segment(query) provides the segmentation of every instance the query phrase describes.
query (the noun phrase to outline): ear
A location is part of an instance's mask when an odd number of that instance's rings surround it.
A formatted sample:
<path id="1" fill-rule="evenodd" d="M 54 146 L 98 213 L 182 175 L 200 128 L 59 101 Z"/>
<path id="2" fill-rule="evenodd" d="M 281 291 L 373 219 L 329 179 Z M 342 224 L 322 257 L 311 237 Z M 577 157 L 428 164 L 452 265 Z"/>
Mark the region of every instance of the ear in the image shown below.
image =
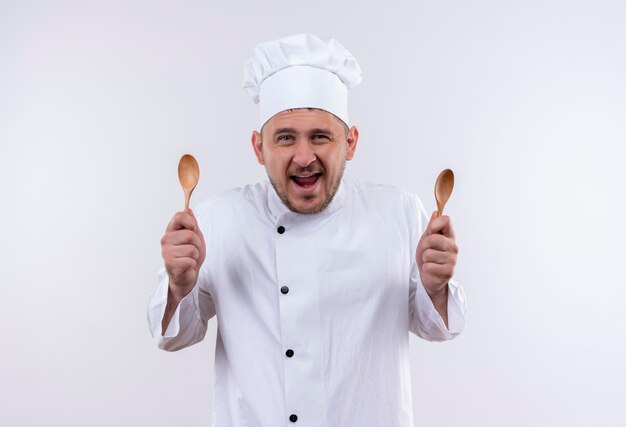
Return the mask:
<path id="1" fill-rule="evenodd" d="M 356 149 L 359 136 L 358 130 L 356 126 L 352 126 L 348 131 L 347 140 L 348 149 L 347 156 L 347 160 L 352 160 L 355 154 Z"/>
<path id="2" fill-rule="evenodd" d="M 262 139 L 261 134 L 257 131 L 253 131 L 251 141 L 253 149 L 255 153 L 255 155 L 259 164 L 264 165 L 265 163 L 263 157 L 262 147 L 263 147 Z"/>

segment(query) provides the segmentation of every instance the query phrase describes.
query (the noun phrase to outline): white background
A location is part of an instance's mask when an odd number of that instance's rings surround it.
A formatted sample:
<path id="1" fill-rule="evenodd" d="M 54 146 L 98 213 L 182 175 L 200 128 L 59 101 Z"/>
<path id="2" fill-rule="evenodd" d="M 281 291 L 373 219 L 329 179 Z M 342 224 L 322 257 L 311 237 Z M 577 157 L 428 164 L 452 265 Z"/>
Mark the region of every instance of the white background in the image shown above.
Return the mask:
<path id="1" fill-rule="evenodd" d="M 175 169 L 182 153 L 194 153 L 201 166 L 201 180 L 193 200 L 265 178 L 264 169 L 255 162 L 249 142 L 259 112 L 241 88 L 242 68 L 256 43 L 304 31 L 338 39 L 360 60 L 364 82 L 351 92 L 351 117 L 362 133 L 356 157 L 347 167 L 350 175 L 415 191 L 434 210 L 432 187 L 437 173 L 446 166 L 454 169 L 458 181 L 447 211 L 454 221 L 461 250 L 456 278 L 465 285 L 469 303 L 466 332 L 451 343 L 433 344 L 411 337 L 414 412 L 417 426 L 614 426 L 623 423 L 626 347 L 625 282 L 624 277 L 626 121 L 626 7 L 623 1 L 390 1 L 386 6 L 356 0 L 323 2 L 0 1 L 0 426 L 210 426 L 215 319 L 204 342 L 175 354 L 158 350 L 150 337 L 145 318 L 146 303 L 161 264 L 159 240 L 171 215 L 184 204 Z"/>

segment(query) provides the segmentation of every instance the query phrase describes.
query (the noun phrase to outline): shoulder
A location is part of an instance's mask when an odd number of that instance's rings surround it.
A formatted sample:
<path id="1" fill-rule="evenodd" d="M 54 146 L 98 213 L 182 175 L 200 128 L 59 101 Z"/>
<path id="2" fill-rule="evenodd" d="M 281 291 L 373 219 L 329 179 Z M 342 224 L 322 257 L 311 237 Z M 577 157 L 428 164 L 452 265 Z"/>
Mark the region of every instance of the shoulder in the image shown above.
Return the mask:
<path id="1" fill-rule="evenodd" d="M 254 184 L 247 185 L 243 187 L 236 188 L 217 193 L 205 199 L 197 205 L 194 211 L 197 216 L 209 216 L 223 214 L 234 213 L 238 211 L 250 212 L 259 209 L 263 209 L 267 204 L 266 200 L 269 183 L 264 181 Z"/>
<path id="2" fill-rule="evenodd" d="M 416 211 L 420 211 L 424 209 L 423 205 L 419 197 L 415 194 L 389 185 L 373 183 L 350 177 L 343 180 L 350 200 L 356 201 L 358 203 L 365 203 L 386 208 L 391 207 L 401 207 L 403 211 L 412 216 Z"/>
<path id="3" fill-rule="evenodd" d="M 387 235 L 394 235 L 394 230 L 396 236 L 409 236 L 413 239 L 419 238 L 428 222 L 425 209 L 419 197 L 415 194 L 393 186 L 366 182 L 356 179 L 345 180 L 348 196 L 349 212 L 353 218 L 361 218 L 369 223 L 373 222 L 377 223 L 387 231 Z"/>

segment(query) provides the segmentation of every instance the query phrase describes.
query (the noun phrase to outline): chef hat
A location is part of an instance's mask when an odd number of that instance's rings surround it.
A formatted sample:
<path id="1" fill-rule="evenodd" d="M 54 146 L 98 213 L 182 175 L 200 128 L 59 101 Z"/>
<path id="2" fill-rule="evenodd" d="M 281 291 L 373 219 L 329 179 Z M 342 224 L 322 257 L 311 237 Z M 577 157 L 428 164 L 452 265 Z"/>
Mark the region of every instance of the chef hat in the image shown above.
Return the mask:
<path id="1" fill-rule="evenodd" d="M 288 109 L 299 108 L 318 108 L 332 113 L 348 125 L 347 90 L 359 84 L 361 80 L 361 70 L 355 58 L 335 38 L 325 41 L 311 34 L 299 34 L 268 42 L 258 44 L 255 48 L 253 57 L 245 63 L 243 86 L 256 104 L 260 104 L 260 128 L 275 114 Z"/>

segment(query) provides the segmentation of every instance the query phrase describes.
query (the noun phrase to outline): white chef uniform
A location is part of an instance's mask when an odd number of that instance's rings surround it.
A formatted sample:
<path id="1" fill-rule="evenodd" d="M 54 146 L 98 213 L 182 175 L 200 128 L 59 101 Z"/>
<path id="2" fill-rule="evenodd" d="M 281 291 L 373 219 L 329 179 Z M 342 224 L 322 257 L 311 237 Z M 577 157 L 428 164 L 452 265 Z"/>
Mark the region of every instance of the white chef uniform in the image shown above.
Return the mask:
<path id="1" fill-rule="evenodd" d="M 412 427 L 409 331 L 428 340 L 439 341 L 454 338 L 464 327 L 465 300 L 462 288 L 452 280 L 449 285 L 448 314 L 449 329 L 445 326 L 421 283 L 415 257 L 417 244 L 428 222 L 424 208 L 416 196 L 396 189 L 344 178 L 335 197 L 323 212 L 310 215 L 295 214 L 286 208 L 270 184 L 266 182 L 219 194 L 200 204 L 194 211 L 206 241 L 206 258 L 193 291 L 182 300 L 165 334 L 161 337 L 161 323 L 167 300 L 168 276 L 161 271 L 161 282 L 151 296 L 148 313 L 149 322 L 160 349 L 177 350 L 196 343 L 204 337 L 208 320 L 216 314 L 218 325 L 215 364 L 214 425 L 218 427 L 267 427 L 286 426 L 321 427 Z"/>

